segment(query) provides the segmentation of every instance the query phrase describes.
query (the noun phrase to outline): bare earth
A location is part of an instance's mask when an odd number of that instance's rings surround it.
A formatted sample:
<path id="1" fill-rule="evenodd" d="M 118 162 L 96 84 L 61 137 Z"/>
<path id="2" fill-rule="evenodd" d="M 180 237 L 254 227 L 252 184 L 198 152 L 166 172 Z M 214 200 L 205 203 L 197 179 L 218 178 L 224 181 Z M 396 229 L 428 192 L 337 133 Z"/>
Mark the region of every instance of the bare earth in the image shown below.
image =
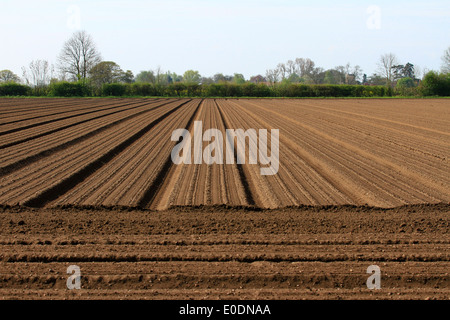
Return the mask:
<path id="1" fill-rule="evenodd" d="M 450 99 L 421 100 L 375 100 L 139 99 L 0 99 L 0 299 L 434 299 L 449 299 L 450 223 Z M 174 165 L 169 154 L 176 143 L 170 139 L 173 130 L 186 127 L 192 134 L 194 121 L 203 121 L 203 129 L 280 129 L 280 169 L 276 176 L 261 176 L 260 166 L 248 164 Z M 66 286 L 69 265 L 78 265 L 81 271 L 81 290 L 69 290 Z M 381 271 L 381 290 L 369 290 L 366 285 L 369 265 L 377 265 Z"/>
<path id="2" fill-rule="evenodd" d="M 449 205 L 417 205 L 393 209 L 377 209 L 362 207 L 312 207 L 283 209 L 271 211 L 247 210 L 222 207 L 189 209 L 185 208 L 156 212 L 122 209 L 43 209 L 5 208 L 1 211 L 0 228 L 1 263 L 0 296 L 5 299 L 264 299 L 448 299 L 450 294 L 449 266 Z M 366 272 L 369 265 L 378 265 L 381 270 L 381 290 L 369 290 L 365 284 L 369 276 Z M 67 269 L 71 264 L 81 268 L 81 290 L 67 290 Z"/>

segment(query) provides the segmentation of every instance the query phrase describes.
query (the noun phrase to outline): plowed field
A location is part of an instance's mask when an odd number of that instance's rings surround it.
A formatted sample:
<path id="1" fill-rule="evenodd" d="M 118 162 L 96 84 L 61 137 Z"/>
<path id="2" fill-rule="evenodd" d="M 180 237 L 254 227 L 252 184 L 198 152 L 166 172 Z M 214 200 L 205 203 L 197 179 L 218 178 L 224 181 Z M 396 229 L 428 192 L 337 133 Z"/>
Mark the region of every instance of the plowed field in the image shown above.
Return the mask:
<path id="1" fill-rule="evenodd" d="M 448 299 L 450 295 L 449 206 L 450 194 L 450 99 L 344 99 L 340 100 L 226 99 L 0 99 L 0 297 L 34 299 L 70 298 L 145 299 L 221 298 L 242 299 L 428 298 Z M 279 129 L 279 171 L 273 175 L 260 175 L 260 168 L 266 165 L 248 163 L 248 148 L 259 141 L 247 139 L 247 161 L 243 164 L 173 164 L 170 152 L 178 142 L 170 140 L 175 129 L 187 129 L 193 138 L 195 121 L 202 121 L 203 130 L 217 129 L 225 135 L 226 129 L 270 129 Z M 82 289 L 68 290 L 66 268 L 75 264 L 81 268 Z M 370 264 L 381 268 L 381 290 L 369 290 L 366 285 Z M 203 141 L 202 150 L 211 142 Z"/>

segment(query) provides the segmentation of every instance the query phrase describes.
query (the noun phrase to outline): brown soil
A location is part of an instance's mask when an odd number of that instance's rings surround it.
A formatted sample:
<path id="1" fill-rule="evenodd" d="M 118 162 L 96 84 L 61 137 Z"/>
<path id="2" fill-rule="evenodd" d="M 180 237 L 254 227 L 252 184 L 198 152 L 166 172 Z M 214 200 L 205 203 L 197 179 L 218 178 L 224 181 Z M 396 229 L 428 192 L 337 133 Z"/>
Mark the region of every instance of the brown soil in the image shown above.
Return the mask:
<path id="1" fill-rule="evenodd" d="M 15 99 L 16 107 L 11 106 L 9 100 L 0 101 L 0 151 L 0 204 L 19 205 L 37 207 L 51 207 L 63 205 L 126 206 L 163 210 L 173 206 L 222 205 L 245 206 L 252 205 L 262 208 L 275 208 L 303 205 L 368 205 L 388 208 L 409 204 L 449 202 L 450 142 L 450 106 L 448 100 L 343 100 L 171 99 L 51 99 L 48 107 L 36 105 L 36 101 Z M 186 127 L 193 135 L 193 123 L 198 120 L 202 121 L 203 129 L 216 128 L 223 132 L 227 129 L 280 129 L 280 169 L 275 176 L 261 176 L 259 165 L 249 164 L 247 158 L 245 164 L 207 165 L 174 165 L 169 154 L 176 143 L 170 139 L 173 130 Z"/>
<path id="2" fill-rule="evenodd" d="M 350 206 L 305 207 L 270 210 L 247 208 L 222 207 L 174 208 L 167 211 L 152 211 L 127 208 L 81 208 L 71 207 L 47 209 L 33 209 L 21 207 L 3 207 L 0 212 L 0 260 L 0 296 L 5 299 L 296 299 L 448 299 L 450 292 L 449 216 L 450 208 L 448 204 L 414 205 L 391 209 Z M 72 264 L 81 268 L 81 290 L 70 290 L 66 288 L 67 269 Z M 365 272 L 371 264 L 381 268 L 381 290 L 369 290 L 365 284 L 369 275 Z"/>
<path id="3" fill-rule="evenodd" d="M 0 297 L 6 299 L 352 299 L 450 299 L 449 269 L 450 157 L 450 101 L 445 99 L 396 100 L 156 99 L 0 99 Z M 184 127 L 193 134 L 194 121 L 201 121 L 205 129 L 280 129 L 280 169 L 276 176 L 261 176 L 258 165 L 244 164 L 174 165 L 169 154 L 176 142 L 170 140 L 173 130 Z M 67 269 L 71 264 L 81 267 L 82 290 L 67 290 Z M 381 268 L 381 290 L 369 290 L 366 285 L 370 264 Z"/>

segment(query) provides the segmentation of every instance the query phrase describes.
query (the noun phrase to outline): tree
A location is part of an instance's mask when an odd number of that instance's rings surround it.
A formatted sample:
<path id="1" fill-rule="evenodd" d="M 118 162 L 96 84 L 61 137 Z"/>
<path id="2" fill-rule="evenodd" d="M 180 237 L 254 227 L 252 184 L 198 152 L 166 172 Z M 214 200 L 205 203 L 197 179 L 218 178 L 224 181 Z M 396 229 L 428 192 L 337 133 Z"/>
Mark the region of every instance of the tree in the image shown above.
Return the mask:
<path id="1" fill-rule="evenodd" d="M 294 72 L 295 73 L 290 74 L 288 78 L 286 80 L 290 83 L 299 83 L 303 82 L 303 80 L 298 74 Z"/>
<path id="2" fill-rule="evenodd" d="M 158 85 L 166 85 L 169 83 L 167 75 L 162 69 L 159 65 L 154 71 L 155 79 L 155 84 Z"/>
<path id="3" fill-rule="evenodd" d="M 399 65 L 398 60 L 394 53 L 388 53 L 381 56 L 379 61 L 378 64 L 378 70 L 377 70 L 380 76 L 384 78 L 386 82 L 386 85 L 391 86 L 391 85 L 394 80 L 394 66 Z"/>
<path id="4" fill-rule="evenodd" d="M 338 79 L 337 84 L 346 84 L 353 85 L 357 84 L 361 82 L 362 70 L 359 65 L 356 65 L 352 67 L 350 63 L 348 63 L 344 66 L 339 66 L 334 68 L 338 72 L 334 74 L 337 81 Z"/>
<path id="5" fill-rule="evenodd" d="M 201 76 L 198 71 L 190 70 L 186 70 L 183 76 L 183 82 L 187 84 L 199 84 L 201 79 Z"/>
<path id="6" fill-rule="evenodd" d="M 292 60 L 288 60 L 286 64 L 287 74 L 288 72 L 288 78 L 290 78 L 294 75 L 297 74 L 296 65 L 294 61 Z"/>
<path id="7" fill-rule="evenodd" d="M 396 65 L 392 67 L 393 71 L 393 80 L 401 79 L 403 76 L 403 71 L 404 65 Z"/>
<path id="8" fill-rule="evenodd" d="M 52 79 L 54 68 L 52 64 L 51 66 L 47 60 L 34 60 L 29 64 L 28 68 L 22 66 L 23 77 L 25 80 L 26 84 L 38 88 L 44 87 L 50 83 L 50 79 Z"/>
<path id="9" fill-rule="evenodd" d="M 345 76 L 347 71 L 345 66 L 338 66 L 333 69 L 336 70 L 335 75 L 334 73 L 337 84 L 344 84 L 345 82 Z"/>
<path id="10" fill-rule="evenodd" d="M 287 73 L 294 71 L 299 77 L 300 81 L 304 81 L 309 83 L 318 84 L 322 82 L 325 76 L 324 69 L 319 67 L 315 67 L 315 63 L 311 59 L 307 58 L 296 58 L 293 63 L 288 61 L 287 66 L 283 64 L 278 66 L 285 67 Z M 294 79 L 296 78 L 291 78 L 292 74 L 289 74 L 289 78 Z"/>
<path id="11" fill-rule="evenodd" d="M 307 58 L 306 59 L 302 58 L 296 58 L 295 61 L 296 69 L 296 73 L 298 73 L 300 77 L 305 79 L 306 78 L 312 73 L 315 67 L 315 64 L 311 59 Z"/>
<path id="12" fill-rule="evenodd" d="M 414 65 L 408 62 L 406 65 L 399 65 L 393 66 L 394 80 L 400 79 L 408 77 L 408 78 L 415 79 L 415 74 Z"/>
<path id="13" fill-rule="evenodd" d="M 212 77 L 203 77 L 200 79 L 200 83 L 203 85 L 208 85 L 213 84 L 215 83 Z"/>
<path id="14" fill-rule="evenodd" d="M 216 73 L 213 77 L 213 81 L 216 83 L 225 82 L 226 80 L 225 81 L 225 76 L 221 73 Z"/>
<path id="15" fill-rule="evenodd" d="M 132 71 L 130 70 L 125 71 L 127 72 L 123 72 L 121 80 L 121 82 L 128 83 L 133 83 L 134 81 L 134 75 Z"/>
<path id="16" fill-rule="evenodd" d="M 364 73 L 363 75 L 362 84 L 364 85 L 368 84 L 368 79 L 367 74 Z"/>
<path id="17" fill-rule="evenodd" d="M 221 73 L 216 73 L 213 77 L 214 83 L 219 83 L 232 81 L 233 77 L 229 75 L 224 75 Z"/>
<path id="18" fill-rule="evenodd" d="M 246 80 L 245 79 L 243 75 L 241 74 L 235 73 L 233 78 L 233 82 L 237 84 L 241 84 L 245 83 Z"/>
<path id="19" fill-rule="evenodd" d="M 450 73 L 450 47 L 446 50 L 445 50 L 444 54 L 442 57 L 442 64 L 441 71 L 444 73 Z"/>
<path id="20" fill-rule="evenodd" d="M 156 84 L 164 86 L 167 85 L 173 81 L 171 75 L 167 73 L 160 73 L 156 78 Z"/>
<path id="21" fill-rule="evenodd" d="M 18 83 L 20 82 L 20 78 L 10 70 L 4 70 L 0 71 L 0 82 L 13 82 Z"/>
<path id="22" fill-rule="evenodd" d="M 288 70 L 288 68 L 285 63 L 280 63 L 277 65 L 278 73 L 281 77 L 281 81 L 282 80 L 286 79 Z"/>
<path id="23" fill-rule="evenodd" d="M 171 82 L 169 81 L 171 83 L 182 82 L 183 80 L 183 79 L 182 75 L 179 75 L 174 72 L 172 74 L 169 70 L 167 73 L 171 80 Z"/>
<path id="24" fill-rule="evenodd" d="M 113 83 L 122 82 L 125 74 L 118 64 L 114 62 L 110 61 L 104 61 L 99 63 L 90 69 L 89 73 L 90 79 L 96 87 L 100 87 L 104 84 L 109 83 Z"/>
<path id="25" fill-rule="evenodd" d="M 340 82 L 340 73 L 336 70 L 328 70 L 325 72 L 324 83 L 327 84 L 339 84 Z"/>
<path id="26" fill-rule="evenodd" d="M 422 82 L 421 83 L 421 90 L 423 95 L 428 96 L 450 96 L 450 73 L 441 73 L 441 74 L 431 71 L 426 73 Z"/>
<path id="27" fill-rule="evenodd" d="M 323 82 L 324 77 L 325 73 L 323 68 L 319 67 L 315 68 L 313 68 L 306 78 L 307 78 L 309 83 L 315 84 L 319 84 Z"/>
<path id="28" fill-rule="evenodd" d="M 76 31 L 69 40 L 66 41 L 58 58 L 58 64 L 59 68 L 63 74 L 68 74 L 72 80 L 86 80 L 91 69 L 96 65 L 101 62 L 101 57 L 91 36 L 85 31 Z"/>
<path id="29" fill-rule="evenodd" d="M 268 69 L 266 72 L 266 78 L 268 82 L 272 85 L 273 85 L 278 82 L 279 78 L 279 70 L 277 69 Z"/>
<path id="30" fill-rule="evenodd" d="M 368 79 L 368 83 L 371 85 L 385 85 L 386 83 L 386 79 L 382 77 L 378 74 L 374 74 Z"/>
<path id="31" fill-rule="evenodd" d="M 415 78 L 415 72 L 414 65 L 408 62 L 404 67 L 403 70 L 403 75 L 404 77 L 408 77 L 412 79 L 413 81 Z"/>
<path id="32" fill-rule="evenodd" d="M 411 88 L 415 86 L 414 80 L 412 78 L 408 77 L 406 77 L 399 79 L 397 82 L 397 87 L 402 89 L 407 88 Z"/>
<path id="33" fill-rule="evenodd" d="M 359 65 L 355 65 L 353 68 L 352 73 L 354 76 L 355 84 L 360 84 L 362 79 L 361 77 L 363 72 L 362 71 L 361 67 Z"/>
<path id="34" fill-rule="evenodd" d="M 135 82 L 146 83 L 155 83 L 155 76 L 153 71 L 151 70 L 147 71 L 142 71 L 138 74 L 137 75 L 135 80 L 137 81 Z"/>

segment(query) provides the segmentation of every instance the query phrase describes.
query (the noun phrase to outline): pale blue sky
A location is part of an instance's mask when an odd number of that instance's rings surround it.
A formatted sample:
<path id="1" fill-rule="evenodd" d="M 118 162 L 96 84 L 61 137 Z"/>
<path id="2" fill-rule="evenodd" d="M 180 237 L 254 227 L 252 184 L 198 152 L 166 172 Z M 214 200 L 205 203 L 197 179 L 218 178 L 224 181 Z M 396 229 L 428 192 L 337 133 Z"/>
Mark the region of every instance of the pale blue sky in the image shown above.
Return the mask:
<path id="1" fill-rule="evenodd" d="M 84 29 L 93 37 L 104 60 L 116 61 L 124 70 L 132 70 L 136 75 L 139 71 L 154 69 L 159 66 L 164 70 L 181 74 L 188 69 L 198 70 L 203 76 L 211 76 L 219 72 L 225 74 L 242 73 L 246 78 L 260 74 L 282 62 L 299 57 L 310 58 L 325 69 L 346 64 L 359 65 L 368 76 L 373 73 L 380 55 L 389 52 L 395 53 L 402 63 L 410 62 L 422 68 L 440 70 L 442 53 L 450 46 L 450 0 L 414 1 L 356 1 L 232 0 L 228 1 L 200 0 L 191 1 L 169 0 L 154 1 L 124 0 L 0 0 L 0 26 L 1 30 L 0 69 L 9 69 L 21 76 L 21 67 L 36 59 L 45 59 L 54 64 L 64 42 L 77 28 Z M 376 10 L 368 10 L 373 6 Z"/>

